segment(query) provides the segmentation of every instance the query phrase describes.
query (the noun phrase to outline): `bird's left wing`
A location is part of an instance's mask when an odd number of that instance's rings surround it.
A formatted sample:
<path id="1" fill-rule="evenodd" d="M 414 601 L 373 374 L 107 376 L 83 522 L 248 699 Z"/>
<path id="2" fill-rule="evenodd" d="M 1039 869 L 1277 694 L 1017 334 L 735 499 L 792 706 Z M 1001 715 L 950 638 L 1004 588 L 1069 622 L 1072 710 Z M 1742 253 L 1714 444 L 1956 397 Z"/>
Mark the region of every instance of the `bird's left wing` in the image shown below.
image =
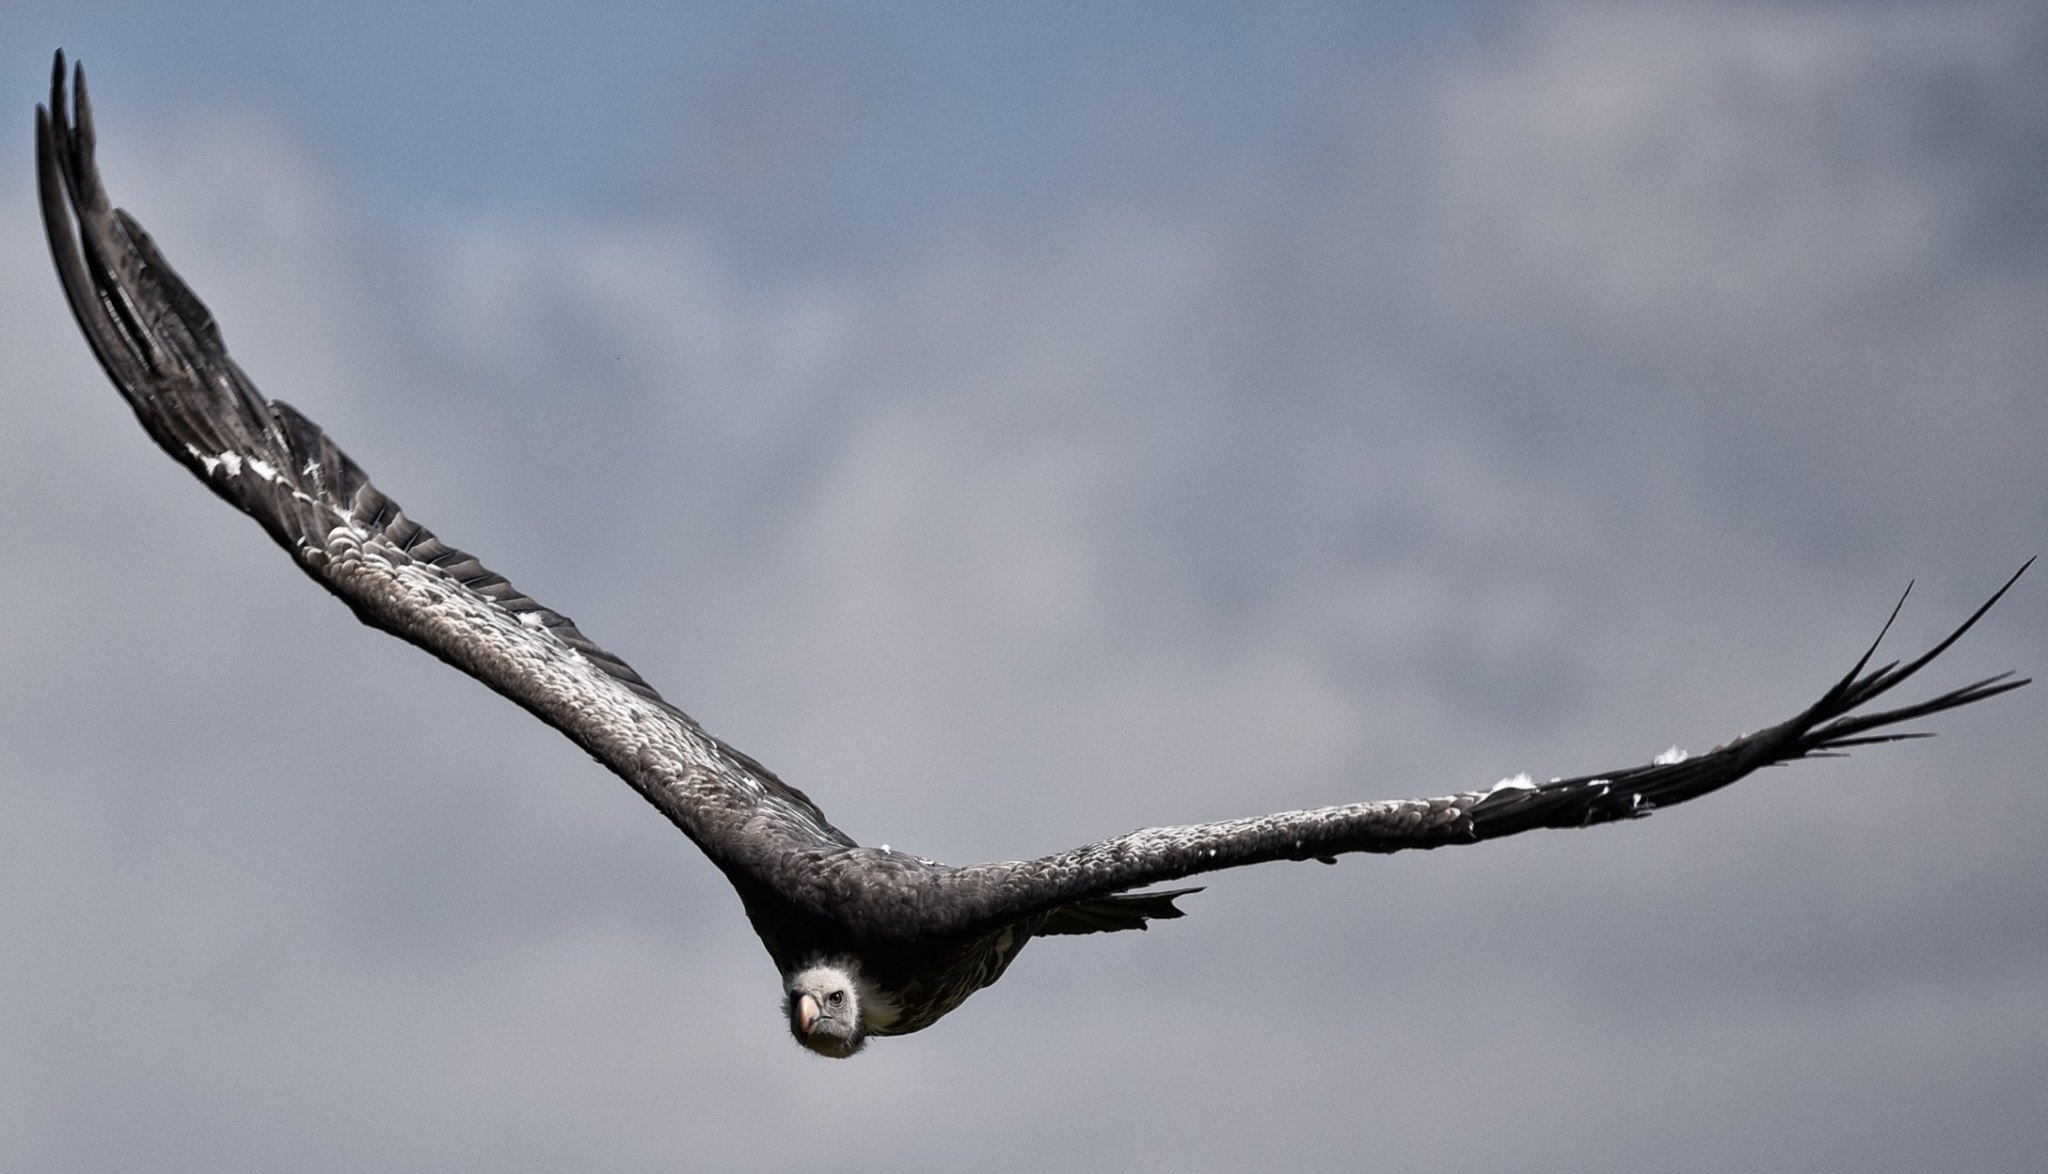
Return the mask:
<path id="1" fill-rule="evenodd" d="M 1789 720 L 1731 741 L 1699 756 L 1671 752 L 1648 764 L 1538 784 L 1522 777 L 1481 790 L 1430 798 L 1361 803 L 1189 826 L 1153 828 L 1032 861 L 998 862 L 959 869 L 942 878 L 943 891 L 926 896 L 919 932 L 940 934 L 1004 924 L 1063 905 L 1207 872 L 1270 861 L 1318 859 L 1330 864 L 1343 853 L 1383 853 L 1475 843 L 1539 828 L 1578 827 L 1640 817 L 1725 787 L 1761 767 L 1839 753 L 1851 747 L 1928 736 L 1894 729 L 1901 723 L 1978 702 L 2030 683 L 2005 672 L 1916 703 L 1882 711 L 1858 712 L 1932 661 L 1974 625 L 2031 565 L 2031 559 L 1945 640 L 1911 662 L 1867 669 L 1877 643 L 1820 699 Z"/>
<path id="2" fill-rule="evenodd" d="M 37 109 L 38 192 L 53 258 L 76 318 L 106 372 L 156 443 L 224 499 L 254 518 L 312 579 L 347 603 L 361 620 L 430 651 L 555 726 L 635 787 L 722 865 L 759 869 L 798 852 L 833 853 L 853 846 L 806 796 L 708 734 L 658 695 L 631 667 L 584 636 L 568 618 L 539 604 L 405 515 L 317 426 L 286 404 L 266 400 L 230 358 L 210 312 L 172 270 L 137 221 L 109 204 L 94 161 L 94 129 L 82 70 L 75 76 L 75 101 L 67 111 L 63 54 L 57 53 L 49 110 Z"/>

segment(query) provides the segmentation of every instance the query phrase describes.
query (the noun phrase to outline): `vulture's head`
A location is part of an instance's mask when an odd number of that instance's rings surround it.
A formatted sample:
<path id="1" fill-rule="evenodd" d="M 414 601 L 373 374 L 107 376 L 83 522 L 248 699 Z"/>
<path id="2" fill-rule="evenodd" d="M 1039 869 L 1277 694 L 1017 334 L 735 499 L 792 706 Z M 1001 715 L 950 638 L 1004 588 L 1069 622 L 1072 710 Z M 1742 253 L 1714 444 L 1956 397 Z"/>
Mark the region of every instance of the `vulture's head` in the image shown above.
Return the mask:
<path id="1" fill-rule="evenodd" d="M 800 1044 L 816 1053 L 833 1058 L 846 1058 L 860 1051 L 866 1041 L 859 990 L 848 966 L 820 963 L 796 973 L 786 982 L 786 1010 L 792 1034 Z"/>

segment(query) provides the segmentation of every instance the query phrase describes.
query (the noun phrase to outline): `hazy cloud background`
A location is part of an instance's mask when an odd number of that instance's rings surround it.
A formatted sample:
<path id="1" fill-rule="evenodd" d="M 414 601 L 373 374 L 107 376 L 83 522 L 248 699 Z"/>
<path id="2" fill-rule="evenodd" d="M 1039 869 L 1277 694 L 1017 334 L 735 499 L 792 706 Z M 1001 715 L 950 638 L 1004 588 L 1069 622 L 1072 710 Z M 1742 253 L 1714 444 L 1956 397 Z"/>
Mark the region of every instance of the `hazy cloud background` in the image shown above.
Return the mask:
<path id="1" fill-rule="evenodd" d="M 1618 766 L 1784 717 L 1848 666 L 1910 578 L 1899 651 L 1937 637 L 2048 537 L 2048 17 L 2030 4 L 1356 7 L 1008 5 L 1000 15 L 825 4 L 486 8 L 425 4 L 285 16 L 223 4 L 28 6 L 0 19 L 14 181 L 0 186 L 0 398 L 0 608 L 0 1165 L 24 1170 L 753 1169 L 1330 1167 L 1594 1170 L 2032 1170 L 2048 1145 L 2048 804 L 2039 688 L 1933 724 L 1943 738 L 1777 772 L 1651 822 L 1452 852 L 1228 874 L 1153 934 L 1044 942 L 941 1026 L 837 1065 L 801 1053 L 778 1022 L 775 976 L 722 879 L 642 802 L 545 728 L 430 658 L 357 626 L 250 526 L 153 450 L 96 370 L 63 307 L 34 215 L 29 114 L 58 43 L 89 66 L 109 183 L 211 304 L 252 376 L 323 423 L 411 511 L 620 652 L 687 710 L 815 795 L 851 834 L 955 861 L 1038 854 L 1140 826 Z M 1930 683 L 2048 666 L 2044 581 L 2026 581 Z"/>

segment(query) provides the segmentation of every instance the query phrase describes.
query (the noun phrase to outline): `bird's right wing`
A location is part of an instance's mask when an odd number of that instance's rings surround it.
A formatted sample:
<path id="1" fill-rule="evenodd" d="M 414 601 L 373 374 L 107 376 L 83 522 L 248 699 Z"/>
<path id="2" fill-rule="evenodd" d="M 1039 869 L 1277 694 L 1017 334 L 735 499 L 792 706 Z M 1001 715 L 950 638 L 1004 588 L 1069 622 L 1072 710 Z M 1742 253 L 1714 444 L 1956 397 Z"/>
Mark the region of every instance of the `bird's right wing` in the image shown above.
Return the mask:
<path id="1" fill-rule="evenodd" d="M 915 932 L 938 936 L 1011 923 L 1041 912 L 1194 875 L 1269 861 L 1318 859 L 1331 864 L 1340 853 L 1383 853 L 1477 843 L 1538 828 L 1567 828 L 1637 818 L 1720 789 L 1764 766 L 1841 753 L 1851 747 L 1928 736 L 1892 729 L 1902 723 L 1981 701 L 2030 683 L 2006 673 L 1968 684 L 1918 703 L 1876 712 L 1857 712 L 1919 671 L 1970 629 L 2024 573 L 2031 559 L 1965 622 L 1932 649 L 1906 664 L 1894 662 L 1866 671 L 1877 643 L 1821 698 L 1788 721 L 1737 738 L 1700 756 L 1669 753 L 1648 764 L 1536 784 L 1523 777 L 1480 790 L 1436 797 L 1361 803 L 1189 826 L 1151 828 L 1040 859 L 974 865 L 935 879 L 921 903 Z"/>
<path id="2" fill-rule="evenodd" d="M 75 102 L 67 111 L 64 58 L 57 53 L 49 110 L 37 109 L 37 150 L 41 207 L 56 268 L 80 327 L 108 375 L 155 442 L 218 495 L 254 518 L 312 579 L 345 602 L 362 621 L 424 648 L 530 710 L 623 777 L 720 863 L 754 870 L 801 853 L 832 854 L 853 846 L 810 800 L 749 758 L 718 741 L 665 701 L 629 665 L 585 637 L 568 618 L 539 604 L 405 515 L 317 426 L 286 404 L 266 400 L 230 358 L 210 312 L 172 270 L 136 220 L 109 205 L 94 161 L 94 130 L 82 69 L 75 76 Z"/>

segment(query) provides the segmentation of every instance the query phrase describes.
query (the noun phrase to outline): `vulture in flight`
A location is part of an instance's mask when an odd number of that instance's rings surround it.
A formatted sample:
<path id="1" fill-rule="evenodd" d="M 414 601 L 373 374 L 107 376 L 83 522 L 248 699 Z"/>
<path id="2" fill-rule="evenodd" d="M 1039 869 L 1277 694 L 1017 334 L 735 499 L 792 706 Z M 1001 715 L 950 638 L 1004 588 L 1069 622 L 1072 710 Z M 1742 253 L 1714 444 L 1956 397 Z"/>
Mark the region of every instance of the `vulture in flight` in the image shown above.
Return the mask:
<path id="1" fill-rule="evenodd" d="M 68 101 L 63 53 L 57 53 L 48 109 L 37 109 L 39 198 L 56 270 L 86 341 L 151 438 L 217 495 L 256 520 L 305 573 L 369 624 L 425 649 L 532 712 L 624 779 L 682 831 L 728 878 L 781 976 L 787 1027 L 802 1046 L 827 1057 L 853 1056 L 871 1036 L 907 1034 L 929 1026 L 998 977 L 1033 936 L 1145 929 L 1149 920 L 1182 916 L 1174 900 L 1196 890 L 1153 887 L 1204 873 L 1265 862 L 1473 844 L 1538 828 L 1568 828 L 1641 817 L 1727 786 L 1760 767 L 1918 735 L 1896 731 L 1899 724 L 1987 699 L 2029 683 L 2005 673 L 1885 711 L 1865 708 L 1943 653 L 2008 590 L 2019 572 L 1948 637 L 1917 659 L 1869 667 L 1876 643 L 1814 703 L 1789 719 L 1693 757 L 1672 751 L 1647 764 L 1533 784 L 1526 776 L 1462 793 L 1299 810 L 1206 824 L 1145 829 L 1042 858 L 956 867 L 853 841 L 804 793 L 701 728 L 616 655 L 403 512 L 327 434 L 293 407 L 264 397 L 229 356 L 218 325 L 132 216 L 111 207 L 94 162 L 94 129 L 82 69 Z"/>

